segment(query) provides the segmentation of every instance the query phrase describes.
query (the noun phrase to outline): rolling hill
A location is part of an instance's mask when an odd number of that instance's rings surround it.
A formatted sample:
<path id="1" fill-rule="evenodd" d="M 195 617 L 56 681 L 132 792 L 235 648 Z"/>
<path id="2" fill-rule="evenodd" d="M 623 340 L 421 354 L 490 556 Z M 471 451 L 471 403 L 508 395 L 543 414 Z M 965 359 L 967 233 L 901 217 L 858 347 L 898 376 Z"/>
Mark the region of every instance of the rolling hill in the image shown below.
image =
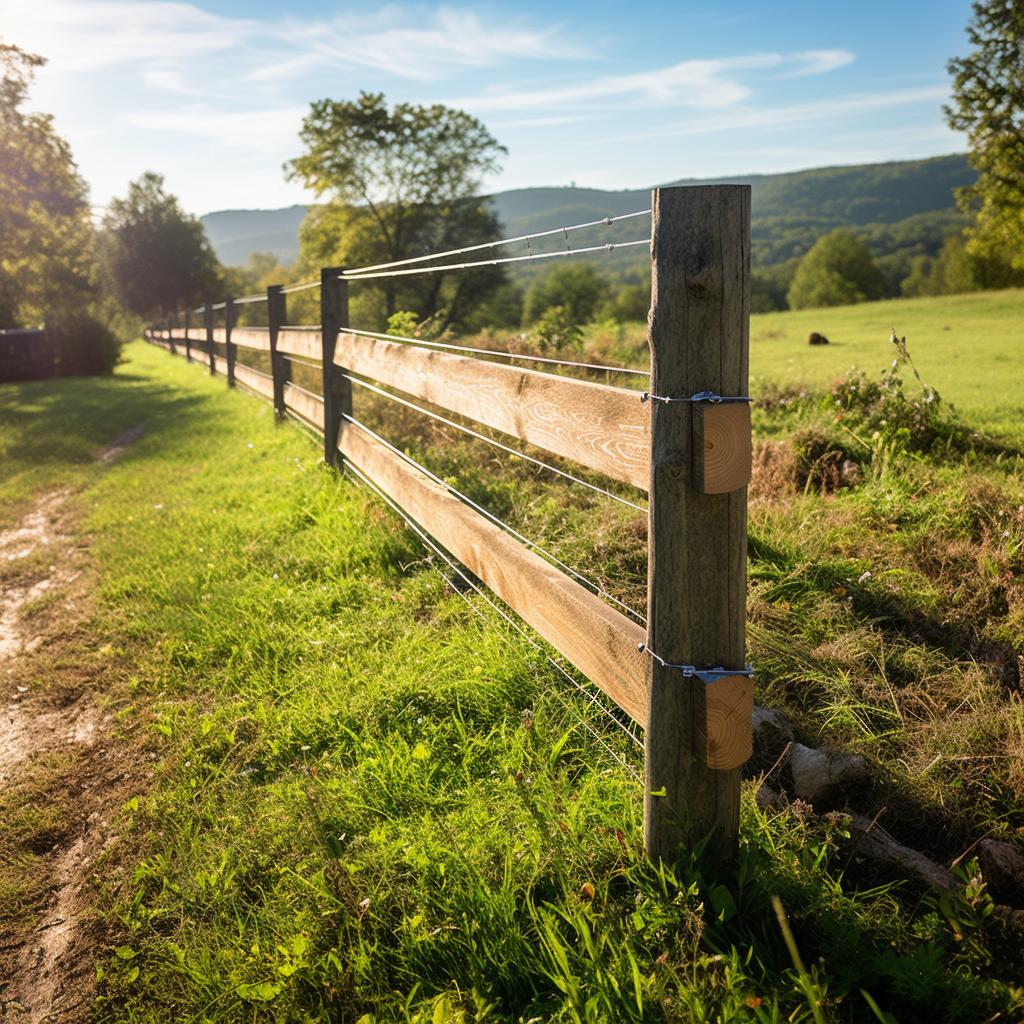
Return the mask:
<path id="1" fill-rule="evenodd" d="M 740 176 L 720 179 L 681 179 L 669 184 L 743 183 L 752 185 L 753 221 L 753 253 L 755 265 L 767 267 L 802 255 L 822 233 L 837 226 L 858 227 L 880 257 L 904 250 L 914 253 L 935 253 L 945 235 L 959 224 L 952 190 L 973 181 L 975 175 L 963 154 L 921 160 L 822 168 L 782 174 Z M 642 209 L 649 203 L 649 189 L 611 191 L 571 187 L 539 187 L 498 192 L 491 198 L 507 233 L 513 235 Z M 253 252 L 270 252 L 286 263 L 298 255 L 298 229 L 308 207 L 298 205 L 277 210 L 228 210 L 209 213 L 200 219 L 220 260 L 229 265 L 243 264 Z M 624 222 L 601 234 L 602 239 L 638 238 L 637 222 Z M 637 259 L 627 251 L 613 256 L 612 265 L 620 272 Z"/>

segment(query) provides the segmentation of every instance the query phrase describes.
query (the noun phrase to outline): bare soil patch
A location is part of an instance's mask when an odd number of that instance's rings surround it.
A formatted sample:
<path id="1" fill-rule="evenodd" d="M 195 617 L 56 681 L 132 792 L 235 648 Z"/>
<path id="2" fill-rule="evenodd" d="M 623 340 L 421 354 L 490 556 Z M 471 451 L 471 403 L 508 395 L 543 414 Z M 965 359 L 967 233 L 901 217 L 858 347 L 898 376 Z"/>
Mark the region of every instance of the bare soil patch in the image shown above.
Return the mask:
<path id="1" fill-rule="evenodd" d="M 111 689 L 120 673 L 110 651 L 98 650 L 88 631 L 93 575 L 85 545 L 77 542 L 69 492 L 64 490 L 45 495 L 15 527 L 0 533 L 0 819 L 0 1008 L 0 1024 L 63 1024 L 90 1018 L 97 962 L 105 955 L 106 929 L 96 913 L 97 873 L 103 855 L 117 843 L 116 812 L 143 784 L 142 758 L 116 720 Z M 97 456 L 99 462 L 112 463 L 142 431 L 137 427 Z"/>

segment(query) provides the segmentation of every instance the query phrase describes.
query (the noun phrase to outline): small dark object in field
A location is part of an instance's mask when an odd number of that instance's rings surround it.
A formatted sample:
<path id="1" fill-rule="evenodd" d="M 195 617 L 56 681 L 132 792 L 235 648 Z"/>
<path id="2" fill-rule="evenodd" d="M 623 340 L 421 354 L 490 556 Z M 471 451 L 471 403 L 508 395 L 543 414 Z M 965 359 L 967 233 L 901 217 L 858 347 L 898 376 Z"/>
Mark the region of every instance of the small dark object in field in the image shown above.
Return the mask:
<path id="1" fill-rule="evenodd" d="M 985 839 L 978 845 L 978 858 L 983 877 L 994 899 L 1001 903 L 1016 907 L 1024 907 L 1024 852 L 1014 845 L 1000 840 Z"/>
<path id="2" fill-rule="evenodd" d="M 808 342 L 809 345 L 825 345 L 829 344 L 829 339 L 825 336 L 817 332 L 813 332 L 809 335 Z"/>

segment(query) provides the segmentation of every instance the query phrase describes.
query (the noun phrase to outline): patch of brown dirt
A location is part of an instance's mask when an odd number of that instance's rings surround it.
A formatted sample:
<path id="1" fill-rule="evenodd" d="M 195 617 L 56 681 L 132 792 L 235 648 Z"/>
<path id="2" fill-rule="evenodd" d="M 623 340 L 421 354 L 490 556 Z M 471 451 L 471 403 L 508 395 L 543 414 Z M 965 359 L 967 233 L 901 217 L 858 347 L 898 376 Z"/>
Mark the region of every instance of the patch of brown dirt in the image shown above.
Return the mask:
<path id="1" fill-rule="evenodd" d="M 57 491 L 42 498 L 14 528 L 0 533 L 0 813 L 5 819 L 0 841 L 0 867 L 6 887 L 0 906 L 0 1024 L 71 1024 L 91 1017 L 96 963 L 107 956 L 105 927 L 96 912 L 98 861 L 120 840 L 114 829 L 117 810 L 144 785 L 143 759 L 120 730 L 116 737 L 111 684 L 118 672 L 87 633 L 93 575 L 84 547 L 76 544 L 68 491 Z M 142 431 L 138 427 L 98 455 L 98 462 L 111 463 Z"/>

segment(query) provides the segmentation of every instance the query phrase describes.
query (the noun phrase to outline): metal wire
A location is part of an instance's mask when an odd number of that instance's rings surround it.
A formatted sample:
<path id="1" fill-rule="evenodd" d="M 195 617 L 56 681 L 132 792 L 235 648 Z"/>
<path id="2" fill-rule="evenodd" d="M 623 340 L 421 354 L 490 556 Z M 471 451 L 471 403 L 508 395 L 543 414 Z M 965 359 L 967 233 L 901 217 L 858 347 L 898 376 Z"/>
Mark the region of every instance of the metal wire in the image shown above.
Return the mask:
<path id="1" fill-rule="evenodd" d="M 524 544 L 532 548 L 578 580 L 594 593 L 603 597 L 622 608 L 637 619 L 645 623 L 644 617 L 574 568 L 568 565 L 543 547 L 525 536 L 508 524 L 424 466 L 371 429 L 350 415 L 342 413 L 343 418 L 361 428 L 414 468 L 421 472 L 441 487 L 506 532 Z"/>
<path id="2" fill-rule="evenodd" d="M 342 374 L 354 383 L 447 425 L 478 439 L 482 440 L 507 453 L 536 465 L 642 513 L 647 513 L 648 509 L 537 458 L 529 455 L 475 430 L 382 389 L 368 382 L 346 374 Z"/>
<path id="3" fill-rule="evenodd" d="M 293 381 L 288 381 L 287 383 L 289 387 L 293 388 L 322 403 L 324 402 L 323 396 L 309 390 L 298 384 Z"/>
<path id="4" fill-rule="evenodd" d="M 280 291 L 284 294 L 289 294 L 299 292 L 320 286 L 321 282 L 318 278 L 317 280 L 289 285 L 282 287 Z"/>
<path id="5" fill-rule="evenodd" d="M 258 294 L 234 299 L 233 300 L 234 305 L 259 302 L 265 302 L 267 298 L 266 294 Z"/>
<path id="6" fill-rule="evenodd" d="M 306 366 L 315 369 L 322 369 L 322 362 L 314 362 L 299 356 L 288 353 L 279 352 L 279 354 L 291 362 Z"/>
<path id="7" fill-rule="evenodd" d="M 642 741 L 591 693 L 586 690 L 561 664 L 548 654 L 534 638 L 487 594 L 460 566 L 454 558 L 450 556 L 391 498 L 354 464 L 347 460 L 343 463 L 343 468 L 352 473 L 398 514 L 428 548 L 440 558 L 507 623 L 512 627 L 581 693 L 635 743 L 642 748 Z M 581 714 L 578 719 L 608 753 L 639 781 L 639 774 L 622 755 L 618 754 Z M 438 570 L 442 578 L 453 590 L 483 621 L 487 621 L 482 611 L 470 602 L 467 596 Z"/>
<path id="8" fill-rule="evenodd" d="M 376 271 L 484 250 L 521 242 L 529 244 L 531 240 L 561 233 L 566 234 L 570 231 L 575 231 L 598 226 L 609 226 L 618 221 L 649 215 L 653 211 L 649 208 L 644 210 L 588 222 L 531 233 L 490 242 L 476 244 L 456 249 L 374 265 L 347 269 L 342 272 L 342 276 L 362 275 L 372 271 Z"/>
<path id="9" fill-rule="evenodd" d="M 250 365 L 236 360 L 236 366 L 241 366 L 250 371 L 268 380 L 273 380 L 272 375 Z"/>
<path id="10" fill-rule="evenodd" d="M 341 332 L 359 336 L 404 343 L 447 350 L 463 354 L 468 353 L 504 358 L 514 361 L 523 361 L 613 373 L 643 376 L 650 376 L 650 371 L 630 368 L 563 360 L 546 357 L 464 346 L 363 330 L 347 327 Z"/>
<path id="11" fill-rule="evenodd" d="M 651 237 L 632 241 L 609 243 L 572 250 L 573 249 L 489 260 L 378 272 L 355 275 L 338 275 L 341 279 L 355 281 L 450 271 L 493 266 L 511 263 L 574 256 L 599 252 L 611 252 L 616 249 L 650 244 Z"/>

